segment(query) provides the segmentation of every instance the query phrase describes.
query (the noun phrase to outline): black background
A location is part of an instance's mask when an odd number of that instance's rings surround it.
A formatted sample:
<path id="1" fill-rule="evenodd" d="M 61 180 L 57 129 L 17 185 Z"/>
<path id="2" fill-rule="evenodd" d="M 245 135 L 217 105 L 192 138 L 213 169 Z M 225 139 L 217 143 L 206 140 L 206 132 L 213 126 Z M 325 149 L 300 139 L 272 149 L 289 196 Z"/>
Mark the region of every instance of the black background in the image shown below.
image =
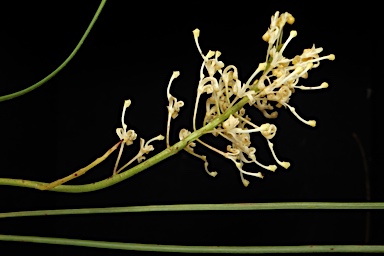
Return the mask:
<path id="1" fill-rule="evenodd" d="M 170 93 L 186 103 L 178 118 L 173 121 L 171 142 L 177 142 L 180 128 L 191 129 L 194 100 L 201 61 L 193 39 L 192 29 L 201 29 L 200 42 L 203 51 L 220 50 L 223 54 L 220 58 L 226 65 L 233 64 L 238 67 L 241 81 L 245 81 L 265 58 L 267 45 L 261 38 L 265 32 L 275 11 L 290 12 L 297 20 L 292 26 L 286 25 L 285 36 L 291 28 L 299 31 L 284 54 L 292 58 L 313 44 L 324 49 L 323 55 L 335 53 L 336 61 L 324 61 L 301 84 L 314 87 L 325 81 L 331 85 L 328 89 L 313 92 L 299 91 L 289 101 L 305 119 L 317 119 L 315 129 L 302 124 L 287 110 L 281 109 L 277 120 L 270 121 L 277 125 L 278 133 L 273 142 L 279 158 L 292 162 L 288 170 L 280 168 L 274 173 L 265 172 L 264 180 L 248 177 L 251 185 L 243 187 L 238 172 L 231 162 L 198 146 L 195 151 L 208 155 L 211 170 L 219 171 L 215 179 L 206 174 L 201 161 L 183 152 L 125 181 L 104 190 L 81 194 L 67 194 L 4 186 L 0 187 L 1 212 L 41 209 L 53 209 L 187 203 L 231 203 L 313 201 L 351 202 L 367 200 L 364 159 L 354 134 L 361 142 L 369 169 L 370 201 L 384 201 L 383 185 L 384 177 L 378 162 L 380 153 L 377 149 L 382 140 L 378 125 L 380 114 L 378 108 L 380 75 L 372 64 L 377 51 L 373 43 L 373 11 L 379 7 L 365 1 L 362 5 L 337 7 L 327 3 L 296 1 L 233 2 L 221 3 L 194 2 L 129 4 L 122 1 L 109 1 L 82 47 L 72 61 L 54 78 L 33 92 L 12 100 L 0 103 L 0 135 L 1 177 L 28 179 L 49 182 L 67 175 L 88 164 L 101 155 L 119 140 L 114 129 L 121 127 L 120 118 L 124 99 L 133 100 L 125 119 L 128 127 L 147 140 L 159 134 L 165 135 L 167 112 L 166 87 L 174 69 L 182 74 L 173 84 Z M 238 212 L 164 213 L 18 218 L 0 220 L 0 234 L 48 236 L 126 242 L 201 245 L 289 245 L 312 244 L 365 244 L 365 211 L 292 211 L 258 212 Z M 0 94 L 4 95 L 23 89 L 44 78 L 65 60 L 82 36 L 98 7 L 97 1 L 13 1 L 0 8 L 1 43 Z M 64 246 L 1 242 L 1 255 L 19 255 L 24 252 L 38 252 L 42 255 L 66 255 L 70 253 L 92 255 L 126 255 L 121 251 Z M 115 155 L 71 184 L 84 184 L 110 177 L 115 159 Z M 382 211 L 371 212 L 370 244 L 384 244 Z M 274 161 L 264 140 L 256 135 L 252 144 L 257 148 L 257 158 L 266 163 Z M 124 159 L 128 161 L 138 150 L 138 138 L 136 143 L 125 151 Z M 254 110 L 248 110 L 256 125 L 266 121 Z M 155 142 L 155 153 L 160 152 L 166 145 L 162 142 Z"/>

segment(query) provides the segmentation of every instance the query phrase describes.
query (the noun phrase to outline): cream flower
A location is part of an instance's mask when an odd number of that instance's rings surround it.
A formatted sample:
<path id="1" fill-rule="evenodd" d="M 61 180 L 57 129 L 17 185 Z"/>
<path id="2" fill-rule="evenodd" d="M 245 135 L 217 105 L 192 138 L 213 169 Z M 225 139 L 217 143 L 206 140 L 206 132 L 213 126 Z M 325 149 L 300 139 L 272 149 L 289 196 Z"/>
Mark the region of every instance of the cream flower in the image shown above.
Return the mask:
<path id="1" fill-rule="evenodd" d="M 126 100 L 124 103 L 124 105 L 121 117 L 122 128 L 117 128 L 116 131 L 117 134 L 121 141 L 122 139 L 126 145 L 131 145 L 136 138 L 137 136 L 134 130 L 128 130 L 127 132 L 127 126 L 124 121 L 124 118 L 126 110 L 131 104 L 131 102 L 130 100 Z"/>
<path id="2" fill-rule="evenodd" d="M 137 160 L 139 163 L 146 159 L 145 158 L 144 154 L 147 154 L 154 150 L 154 149 L 153 145 L 150 145 L 150 143 L 156 140 L 164 140 L 164 136 L 163 135 L 159 135 L 149 140 L 145 143 L 145 140 L 141 138 L 140 141 L 140 150 L 137 157 Z"/>
<path id="3" fill-rule="evenodd" d="M 184 102 L 182 101 L 177 101 L 177 98 L 172 96 L 170 93 L 170 87 L 172 83 L 172 81 L 180 75 L 180 72 L 178 71 L 174 71 L 169 82 L 167 89 L 167 96 L 169 104 L 167 107 L 168 111 L 167 129 L 166 136 L 166 143 L 168 148 L 169 146 L 169 138 L 170 126 L 171 118 L 174 119 L 177 117 L 180 110 L 180 108 L 184 106 Z"/>
<path id="4" fill-rule="evenodd" d="M 152 142 L 155 140 L 163 140 L 164 138 L 164 136 L 163 135 L 159 135 L 155 137 L 151 139 L 150 139 L 146 144 L 144 139 L 140 138 L 140 149 L 136 156 L 134 157 L 127 163 L 114 173 L 114 174 L 118 174 L 119 173 L 136 160 L 140 163 L 146 159 L 144 155 L 145 154 L 147 154 L 154 150 L 154 146 L 148 144 Z"/>
<path id="5" fill-rule="evenodd" d="M 128 130 L 127 132 L 127 126 L 124 121 L 125 113 L 127 108 L 131 105 L 131 101 L 129 100 L 125 100 L 121 117 L 122 128 L 117 128 L 116 131 L 117 134 L 121 141 L 122 139 L 123 141 L 124 142 L 120 144 L 120 148 L 118 156 L 116 161 L 115 164 L 113 172 L 114 176 L 117 172 L 117 168 L 123 151 L 124 145 L 129 145 L 133 144 L 133 142 L 137 137 L 137 135 L 134 130 Z"/>

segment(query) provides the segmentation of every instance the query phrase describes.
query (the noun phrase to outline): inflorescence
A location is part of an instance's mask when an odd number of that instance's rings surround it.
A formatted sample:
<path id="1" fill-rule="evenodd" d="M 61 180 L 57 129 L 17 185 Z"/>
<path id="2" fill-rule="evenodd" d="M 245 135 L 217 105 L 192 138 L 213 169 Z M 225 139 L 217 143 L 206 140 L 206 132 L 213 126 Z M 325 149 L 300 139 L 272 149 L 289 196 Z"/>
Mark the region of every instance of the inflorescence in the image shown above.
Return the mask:
<path id="1" fill-rule="evenodd" d="M 295 20 L 293 16 L 287 12 L 281 14 L 277 12 L 271 18 L 271 24 L 267 31 L 261 38 L 268 43 L 268 47 L 265 62 L 259 64 L 258 67 L 244 84 L 239 78 L 237 68 L 233 65 L 226 66 L 219 59 L 221 52 L 209 50 L 207 54 L 203 54 L 198 41 L 200 33 L 199 28 L 193 31 L 194 39 L 198 50 L 203 60 L 200 70 L 200 76 L 195 103 L 193 119 L 193 131 L 197 131 L 196 116 L 201 97 L 204 93 L 209 96 L 205 103 L 206 112 L 202 125 L 206 125 L 232 107 L 242 99 L 246 97 L 249 105 L 257 108 L 268 119 L 276 118 L 279 114 L 274 108 L 287 108 L 302 122 L 312 127 L 316 126 L 316 121 L 303 119 L 289 103 L 290 98 L 296 89 L 309 90 L 327 88 L 329 84 L 325 82 L 315 87 L 307 87 L 299 84 L 299 78 L 308 78 L 308 71 L 319 66 L 322 59 L 334 60 L 336 56 L 332 54 L 325 56 L 319 56 L 323 49 L 314 45 L 310 48 L 304 50 L 302 54 L 290 59 L 283 56 L 284 51 L 293 38 L 297 36 L 297 32 L 292 30 L 284 43 L 282 37 L 283 28 L 286 23 L 293 24 Z M 264 169 L 275 172 L 277 165 L 264 165 L 256 159 L 256 148 L 251 145 L 251 133 L 260 133 L 266 139 L 272 155 L 277 164 L 285 168 L 290 166 L 289 162 L 279 160 L 274 151 L 271 140 L 277 132 L 277 128 L 274 124 L 266 123 L 256 125 L 246 113 L 245 108 L 241 108 L 226 120 L 207 133 L 225 138 L 229 143 L 225 151 L 220 150 L 198 139 L 196 141 L 233 162 L 239 171 L 242 182 L 246 187 L 250 183 L 243 175 L 248 175 L 263 178 L 261 171 L 255 172 L 244 171 L 243 166 L 247 163 L 254 163 Z M 126 108 L 130 106 L 130 99 L 125 102 L 121 119 L 123 127 L 117 129 L 118 136 L 122 140 L 119 155 L 115 165 L 114 174 L 118 173 L 135 160 L 141 161 L 145 159 L 143 155 L 148 153 L 154 149 L 150 142 L 165 139 L 161 134 L 145 143 L 141 138 L 141 148 L 138 155 L 121 168 L 117 169 L 118 164 L 124 145 L 131 145 L 138 135 L 132 130 L 127 130 L 127 126 L 123 120 Z M 179 71 L 174 71 L 167 88 L 167 97 L 169 102 L 166 138 L 166 146 L 170 147 L 169 141 L 170 121 L 178 116 L 180 109 L 184 105 L 184 101 L 179 101 L 169 93 L 172 81 L 180 75 Z M 191 142 L 183 149 L 204 161 L 204 166 L 207 173 L 214 177 L 217 173 L 208 170 L 208 164 L 206 156 L 194 153 L 195 142 Z M 184 139 L 192 133 L 186 129 L 182 129 L 179 134 L 180 141 Z"/>

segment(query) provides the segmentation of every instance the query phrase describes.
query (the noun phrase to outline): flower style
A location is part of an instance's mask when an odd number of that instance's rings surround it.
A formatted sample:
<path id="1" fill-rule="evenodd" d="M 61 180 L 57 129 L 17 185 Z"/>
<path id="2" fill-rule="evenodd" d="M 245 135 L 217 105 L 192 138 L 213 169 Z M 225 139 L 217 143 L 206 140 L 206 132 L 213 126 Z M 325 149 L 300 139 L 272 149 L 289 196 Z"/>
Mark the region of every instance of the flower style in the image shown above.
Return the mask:
<path id="1" fill-rule="evenodd" d="M 321 57 L 318 55 L 324 50 L 313 45 L 310 49 L 305 49 L 302 54 L 290 59 L 283 55 L 284 51 L 288 45 L 297 35 L 297 31 L 291 30 L 289 36 L 283 43 L 282 31 L 285 24 L 293 24 L 295 20 L 293 16 L 287 12 L 281 14 L 277 11 L 271 18 L 271 24 L 267 31 L 261 38 L 268 43 L 266 61 L 258 65 L 258 67 L 245 83 L 240 82 L 237 68 L 232 65 L 225 66 L 223 62 L 218 60 L 222 52 L 209 50 L 205 56 L 199 45 L 198 39 L 201 31 L 196 28 L 193 32 L 195 42 L 198 50 L 203 60 L 200 70 L 200 79 L 198 84 L 193 119 L 193 130 L 197 131 L 196 120 L 196 115 L 201 95 L 205 93 L 209 95 L 205 103 L 206 112 L 203 123 L 205 125 L 212 121 L 241 100 L 246 97 L 250 106 L 254 107 L 261 111 L 266 118 L 275 118 L 279 115 L 275 108 L 287 108 L 302 122 L 313 127 L 317 124 L 315 120 L 306 120 L 299 116 L 294 107 L 289 104 L 290 98 L 296 89 L 309 90 L 327 88 L 328 84 L 324 82 L 320 86 L 308 87 L 299 84 L 299 78 L 308 78 L 308 71 L 319 66 L 322 59 L 335 60 L 334 54 Z M 250 172 L 243 169 L 245 163 L 255 163 L 259 166 L 270 171 L 276 171 L 277 165 L 265 165 L 256 160 L 256 148 L 251 146 L 250 133 L 259 133 L 267 140 L 269 148 L 275 161 L 284 168 L 289 168 L 291 163 L 279 160 L 274 151 L 272 140 L 277 131 L 277 127 L 269 123 L 264 123 L 259 126 L 253 123 L 248 115 L 245 115 L 246 110 L 243 108 L 229 116 L 228 119 L 209 132 L 215 136 L 221 136 L 230 142 L 225 152 L 197 139 L 199 143 L 231 160 L 239 171 L 244 186 L 248 186 L 249 182 L 243 175 L 248 175 L 263 178 L 263 174 L 259 172 Z M 205 166 L 209 166 L 206 157 L 195 153 L 193 148 L 196 144 L 191 142 L 184 150 L 202 159 Z M 180 132 L 180 140 L 188 136 L 189 132 L 184 129 Z M 259 75 L 259 79 L 254 79 Z"/>

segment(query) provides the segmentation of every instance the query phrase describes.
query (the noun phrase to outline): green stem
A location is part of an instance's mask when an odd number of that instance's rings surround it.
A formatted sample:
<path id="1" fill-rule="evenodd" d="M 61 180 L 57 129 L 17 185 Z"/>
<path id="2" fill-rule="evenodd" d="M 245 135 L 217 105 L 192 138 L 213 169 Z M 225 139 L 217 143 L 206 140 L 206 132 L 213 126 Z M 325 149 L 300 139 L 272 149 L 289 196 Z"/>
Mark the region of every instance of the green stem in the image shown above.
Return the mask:
<path id="1" fill-rule="evenodd" d="M 190 204 L 168 205 L 131 206 L 125 207 L 90 208 L 74 209 L 43 210 L 0 213 L 0 218 L 21 217 L 42 216 L 65 215 L 94 214 L 108 214 L 121 213 L 144 212 L 160 212 L 164 211 L 168 212 L 173 211 L 207 211 L 258 210 L 384 210 L 384 202 L 274 202 L 272 203 L 248 203 L 214 204 Z"/>
<path id="2" fill-rule="evenodd" d="M 188 143 L 194 141 L 207 132 L 213 129 L 218 125 L 223 122 L 232 114 L 233 114 L 239 110 L 250 100 L 246 96 L 237 103 L 235 105 L 203 127 L 190 134 L 189 136 L 170 147 L 167 148 L 156 155 L 126 171 L 110 177 L 104 180 L 93 183 L 81 185 L 60 185 L 53 188 L 50 191 L 73 193 L 89 192 L 99 190 L 113 185 L 133 176 L 134 175 L 152 166 L 177 153 L 188 145 Z M 49 183 L 19 179 L 4 178 L 0 178 L 0 185 L 14 186 L 38 189 L 45 186 Z"/>
<path id="3" fill-rule="evenodd" d="M 88 247 L 109 249 L 113 249 L 137 251 L 168 252 L 189 253 L 219 253 L 242 254 L 289 253 L 384 253 L 384 246 L 376 245 L 310 245 L 288 246 L 194 246 L 172 245 L 145 244 L 131 243 L 84 240 L 77 239 L 59 238 L 28 236 L 0 235 L 0 240 L 6 241 L 25 242 L 52 244 L 67 245 Z"/>
<path id="4" fill-rule="evenodd" d="M 48 81 L 56 75 L 60 70 L 64 68 L 75 55 L 78 51 L 82 45 L 92 28 L 103 8 L 107 0 L 102 0 L 91 22 L 79 42 L 75 48 L 66 60 L 57 68 L 51 73 L 47 76 L 38 82 L 27 88 L 14 93 L 8 94 L 9 95 L 0 96 L 0 102 L 12 99 L 23 95 L 34 90 L 35 89 L 39 87 Z"/>

